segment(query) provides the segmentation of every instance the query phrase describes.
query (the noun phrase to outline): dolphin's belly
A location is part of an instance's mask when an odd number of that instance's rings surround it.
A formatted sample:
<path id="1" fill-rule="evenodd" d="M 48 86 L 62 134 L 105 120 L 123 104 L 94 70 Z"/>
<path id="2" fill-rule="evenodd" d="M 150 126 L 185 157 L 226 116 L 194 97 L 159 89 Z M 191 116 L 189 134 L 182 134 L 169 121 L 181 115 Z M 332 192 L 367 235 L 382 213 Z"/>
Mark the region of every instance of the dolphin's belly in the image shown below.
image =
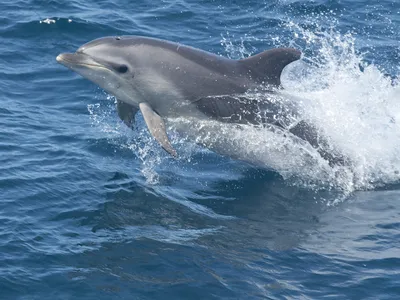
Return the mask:
<path id="1" fill-rule="evenodd" d="M 180 132 L 187 135 L 190 139 L 218 153 L 230 156 L 230 157 L 246 161 L 256 161 L 257 157 L 249 158 L 254 154 L 236 147 L 237 143 L 231 129 L 271 131 L 274 135 L 283 136 L 298 144 L 302 143 L 312 147 L 324 159 L 331 165 L 342 165 L 346 163 L 346 159 L 340 154 L 335 152 L 329 144 L 327 140 L 312 123 L 306 122 L 302 117 L 296 106 L 279 98 L 281 95 L 269 94 L 260 101 L 256 101 L 243 95 L 239 96 L 208 97 L 198 102 L 190 103 L 186 105 L 179 115 L 175 115 L 176 118 L 183 117 L 191 121 L 192 125 L 178 127 Z M 213 138 L 216 136 L 220 137 L 217 139 Z"/>
<path id="2" fill-rule="evenodd" d="M 214 152 L 231 158 L 249 163 L 258 167 L 262 167 L 270 169 L 276 169 L 283 161 L 287 160 L 287 154 L 291 157 L 290 162 L 299 161 L 310 160 L 310 164 L 318 164 L 319 159 L 318 154 L 313 156 L 316 151 L 306 142 L 294 136 L 285 134 L 287 131 L 279 127 L 272 125 L 263 128 L 242 124 L 224 123 L 213 120 L 199 120 L 195 118 L 179 118 L 168 120 L 167 124 L 169 128 L 177 132 L 186 139 L 205 147 Z"/>

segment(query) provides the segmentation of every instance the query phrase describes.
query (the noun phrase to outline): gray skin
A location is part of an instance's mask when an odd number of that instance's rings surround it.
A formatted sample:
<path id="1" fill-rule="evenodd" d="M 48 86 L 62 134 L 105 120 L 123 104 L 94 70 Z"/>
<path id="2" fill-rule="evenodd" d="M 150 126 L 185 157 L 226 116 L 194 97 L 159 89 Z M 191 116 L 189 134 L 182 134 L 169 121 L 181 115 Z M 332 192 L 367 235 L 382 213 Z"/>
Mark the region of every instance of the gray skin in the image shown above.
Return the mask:
<path id="1" fill-rule="evenodd" d="M 285 125 L 277 121 L 276 114 L 297 114 L 284 107 L 268 102 L 262 103 L 246 98 L 244 94 L 250 90 L 261 89 L 270 93 L 281 88 L 280 77 L 284 67 L 300 58 L 302 52 L 289 48 L 279 48 L 268 50 L 245 59 L 233 60 L 201 50 L 164 40 L 137 36 L 124 36 L 120 37 L 107 37 L 94 40 L 82 46 L 74 53 L 65 53 L 57 56 L 57 61 L 98 85 L 117 98 L 117 108 L 119 116 L 129 127 L 132 123 L 136 112 L 140 109 L 150 132 L 163 148 L 174 156 L 178 155 L 168 140 L 164 123 L 164 118 L 184 117 L 209 118 L 224 122 L 258 124 L 273 124 L 283 128 Z M 336 158 L 326 151 L 321 149 L 321 142 L 314 127 L 304 122 L 300 122 L 288 130 L 295 135 L 308 142 L 320 152 L 321 156 L 329 161 L 336 162 Z M 267 110 L 269 114 L 260 115 L 260 109 Z"/>

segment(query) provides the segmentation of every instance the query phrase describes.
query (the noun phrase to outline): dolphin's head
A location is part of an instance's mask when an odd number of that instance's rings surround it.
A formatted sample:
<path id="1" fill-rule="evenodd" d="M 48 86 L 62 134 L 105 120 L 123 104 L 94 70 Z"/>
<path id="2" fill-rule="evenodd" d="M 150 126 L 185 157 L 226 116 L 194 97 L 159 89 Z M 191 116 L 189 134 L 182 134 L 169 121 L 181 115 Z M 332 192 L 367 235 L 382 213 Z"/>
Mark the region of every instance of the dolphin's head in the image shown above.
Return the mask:
<path id="1" fill-rule="evenodd" d="M 82 46 L 74 53 L 64 53 L 57 56 L 56 61 L 67 67 L 93 82 L 122 101 L 133 104 L 137 104 L 138 93 L 137 84 L 135 84 L 135 65 L 134 63 L 136 58 L 135 53 L 129 53 L 125 48 L 122 39 L 118 37 L 108 37 L 92 41 Z"/>

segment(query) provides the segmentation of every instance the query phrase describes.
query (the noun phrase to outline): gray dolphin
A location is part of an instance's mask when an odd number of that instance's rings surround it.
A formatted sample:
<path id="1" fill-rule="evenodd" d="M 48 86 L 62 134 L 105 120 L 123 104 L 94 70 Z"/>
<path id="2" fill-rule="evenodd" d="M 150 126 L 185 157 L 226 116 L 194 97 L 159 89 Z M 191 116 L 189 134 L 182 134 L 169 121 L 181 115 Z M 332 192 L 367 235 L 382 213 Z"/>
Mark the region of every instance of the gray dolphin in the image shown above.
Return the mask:
<path id="1" fill-rule="evenodd" d="M 297 114 L 294 110 L 267 101 L 263 103 L 250 99 L 244 95 L 249 90 L 262 89 L 268 93 L 281 87 L 280 77 L 283 69 L 292 62 L 301 58 L 301 52 L 291 48 L 275 48 L 244 59 L 236 60 L 226 58 L 198 49 L 172 42 L 153 38 L 137 36 L 121 36 L 100 38 L 83 45 L 74 53 L 65 53 L 57 56 L 57 61 L 95 83 L 117 98 L 117 109 L 119 117 L 130 127 L 134 120 L 134 116 L 139 109 L 151 134 L 167 152 L 174 156 L 178 156 L 167 137 L 164 118 L 187 116 L 201 118 L 210 118 L 223 122 L 259 124 L 272 124 L 285 128 L 285 122 L 277 121 L 276 114 Z M 318 149 L 321 155 L 330 161 L 337 160 L 331 154 L 321 148 L 321 140 L 313 126 L 302 121 L 288 129 L 291 133 L 310 143 L 313 147 Z M 259 113 L 266 110 L 266 114 Z"/>

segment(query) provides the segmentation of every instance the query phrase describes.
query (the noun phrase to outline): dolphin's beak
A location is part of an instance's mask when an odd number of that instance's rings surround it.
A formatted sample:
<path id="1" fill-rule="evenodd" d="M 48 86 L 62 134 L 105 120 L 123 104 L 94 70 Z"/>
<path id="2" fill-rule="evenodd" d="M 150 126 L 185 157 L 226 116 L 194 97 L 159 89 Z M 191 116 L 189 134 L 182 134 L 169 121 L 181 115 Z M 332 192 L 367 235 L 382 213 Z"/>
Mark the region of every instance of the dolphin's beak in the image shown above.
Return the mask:
<path id="1" fill-rule="evenodd" d="M 78 67 L 97 68 L 108 69 L 108 68 L 101 64 L 97 62 L 92 58 L 88 55 L 83 53 L 61 53 L 63 54 L 59 54 L 56 58 L 57 62 L 69 68 L 74 69 Z"/>

